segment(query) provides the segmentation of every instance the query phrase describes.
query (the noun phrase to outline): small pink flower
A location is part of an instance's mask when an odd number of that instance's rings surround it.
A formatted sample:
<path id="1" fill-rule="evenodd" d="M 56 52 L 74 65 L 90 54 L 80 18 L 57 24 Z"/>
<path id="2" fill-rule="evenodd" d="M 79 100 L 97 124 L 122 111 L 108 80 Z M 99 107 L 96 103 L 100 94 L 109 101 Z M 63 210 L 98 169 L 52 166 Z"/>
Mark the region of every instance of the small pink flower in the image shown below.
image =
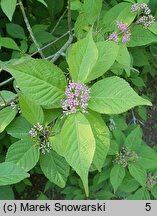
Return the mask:
<path id="1" fill-rule="evenodd" d="M 90 99 L 90 95 L 89 97 L 90 92 L 89 88 L 86 86 L 80 83 L 70 82 L 72 81 L 70 81 L 68 86 L 65 91 L 65 93 L 66 99 L 63 101 L 62 102 L 63 113 L 66 115 L 72 114 L 77 112 L 78 111 L 82 111 L 84 113 L 86 112 L 87 104 L 86 102 Z"/>
<path id="2" fill-rule="evenodd" d="M 72 106 L 71 113 L 76 113 L 76 109 L 77 108 L 73 107 Z"/>
<path id="3" fill-rule="evenodd" d="M 116 33 L 111 33 L 108 39 L 114 41 L 116 43 L 118 43 L 118 34 Z"/>
<path id="4" fill-rule="evenodd" d="M 116 24 L 117 22 L 117 27 L 119 28 L 121 32 L 125 32 L 128 31 L 128 26 L 125 24 L 121 22 L 117 21 Z"/>
<path id="5" fill-rule="evenodd" d="M 125 32 L 127 33 L 123 35 L 122 39 L 122 43 L 127 43 L 130 39 L 130 35 L 132 35 L 128 32 Z"/>

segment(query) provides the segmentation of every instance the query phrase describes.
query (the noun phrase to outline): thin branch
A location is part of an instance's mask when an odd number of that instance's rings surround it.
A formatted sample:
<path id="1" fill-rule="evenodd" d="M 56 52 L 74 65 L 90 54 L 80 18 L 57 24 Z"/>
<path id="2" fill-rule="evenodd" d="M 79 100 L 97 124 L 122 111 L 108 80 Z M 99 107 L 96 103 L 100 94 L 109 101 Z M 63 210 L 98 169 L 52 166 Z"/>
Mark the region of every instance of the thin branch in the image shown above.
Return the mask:
<path id="1" fill-rule="evenodd" d="M 71 43 L 73 39 L 73 35 L 72 31 L 75 30 L 71 28 L 71 15 L 70 4 L 70 0 L 68 0 L 68 25 L 69 31 L 64 34 L 55 40 L 44 46 L 45 47 L 40 48 L 41 51 L 52 45 L 64 37 L 69 34 L 69 38 L 68 40 L 60 50 L 54 54 L 50 56 L 46 57 L 46 59 L 51 59 L 52 57 L 52 62 L 55 62 L 63 53 L 68 47 Z M 37 51 L 32 54 L 30 55 L 32 56 L 38 53 L 38 51 Z M 62 14 L 61 18 L 63 16 Z M 65 12 L 64 10 L 64 12 L 63 15 Z"/>
<path id="2" fill-rule="evenodd" d="M 63 35 L 56 39 L 57 40 L 52 41 L 46 45 L 39 49 L 42 50 L 43 50 L 52 45 L 61 39 L 69 34 L 69 31 L 63 34 Z M 38 53 L 38 51 L 37 51 L 33 53 L 30 55 L 32 56 Z"/>
<path id="3" fill-rule="evenodd" d="M 17 101 L 18 95 L 16 95 L 12 98 L 4 101 L 6 102 L 2 104 L 0 104 L 0 110 L 9 105 L 10 105 L 10 103 L 15 101 L 16 99 Z"/>
<path id="4" fill-rule="evenodd" d="M 54 33 L 56 29 L 59 25 L 61 21 L 64 17 L 67 11 L 67 8 L 63 13 L 54 27 L 51 32 L 52 35 Z"/>
<path id="5" fill-rule="evenodd" d="M 144 126 L 144 123 L 140 120 L 137 118 L 136 117 L 134 111 L 135 110 L 131 110 L 132 114 L 132 119 L 129 124 L 132 124 L 132 122 L 135 126 L 139 121 L 140 124 Z"/>
<path id="6" fill-rule="evenodd" d="M 0 87 L 1 87 L 6 84 L 7 84 L 15 79 L 12 77 L 0 83 Z"/>
<path id="7" fill-rule="evenodd" d="M 48 57 L 47 58 L 47 59 L 51 59 L 52 57 L 52 60 L 50 60 L 54 63 L 62 54 L 63 56 L 63 54 L 68 47 L 69 47 L 73 40 L 73 35 L 70 35 L 69 33 L 69 38 L 67 42 L 62 46 L 60 50 L 53 55 Z"/>
<path id="8" fill-rule="evenodd" d="M 25 12 L 24 7 L 21 0 L 19 0 L 19 4 L 23 17 L 28 30 L 33 41 L 38 51 L 42 58 L 46 58 L 45 57 L 42 51 L 41 50 L 39 45 L 35 37 L 34 36 L 33 32 L 27 17 Z"/>
<path id="9" fill-rule="evenodd" d="M 52 57 L 52 60 L 50 60 L 54 63 L 62 54 L 63 56 L 63 54 L 68 47 L 69 47 L 73 40 L 73 35 L 71 25 L 71 2 L 72 1 L 68 0 L 68 24 L 69 34 L 69 38 L 67 42 L 62 46 L 60 50 L 53 55 L 48 57 L 47 58 L 47 59 L 51 59 Z"/>
<path id="10" fill-rule="evenodd" d="M 133 124 L 136 124 L 137 119 L 136 118 L 133 110 L 131 111 L 132 113 L 132 120 Z"/>

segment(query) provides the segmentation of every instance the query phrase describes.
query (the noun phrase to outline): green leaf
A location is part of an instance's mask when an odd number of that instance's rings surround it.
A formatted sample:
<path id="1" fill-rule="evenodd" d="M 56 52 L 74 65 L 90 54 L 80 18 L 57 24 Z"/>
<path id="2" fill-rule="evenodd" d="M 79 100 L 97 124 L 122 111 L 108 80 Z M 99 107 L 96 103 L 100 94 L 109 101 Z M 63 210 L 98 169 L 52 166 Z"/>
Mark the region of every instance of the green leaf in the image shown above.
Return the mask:
<path id="1" fill-rule="evenodd" d="M 69 166 L 63 157 L 62 157 L 55 152 L 54 151 L 50 151 L 50 153 L 46 153 L 48 154 L 42 156 L 40 161 L 40 165 L 43 172 L 46 177 L 52 182 L 62 188 L 65 187 L 66 181 L 69 174 Z"/>
<path id="2" fill-rule="evenodd" d="M 39 159 L 39 154 L 40 154 L 39 150 L 39 146 L 37 144 L 35 147 L 35 142 L 30 139 L 23 139 L 25 140 L 21 140 L 11 145 L 8 150 L 6 157 L 6 162 L 10 162 L 14 163 L 18 165 L 27 172 L 28 171 L 32 169 L 35 166 Z"/>
<path id="3" fill-rule="evenodd" d="M 145 4 L 149 3 L 150 0 L 137 0 L 138 3 L 147 3 Z"/>
<path id="4" fill-rule="evenodd" d="M 58 152 L 56 153 L 62 156 L 64 156 L 64 155 L 61 143 L 61 135 L 59 134 L 56 135 L 51 137 L 49 137 L 49 140 L 52 146 L 53 146 L 53 150 L 56 152 Z"/>
<path id="5" fill-rule="evenodd" d="M 139 164 L 146 169 L 157 169 L 157 154 L 155 150 L 148 146 L 144 144 L 142 144 L 142 145 L 138 152 L 139 159 L 138 160 Z"/>
<path id="6" fill-rule="evenodd" d="M 119 128 L 115 128 L 112 132 L 118 146 L 120 150 L 121 146 L 122 148 L 124 144 L 126 138 L 124 134 Z"/>
<path id="7" fill-rule="evenodd" d="M 80 13 L 76 20 L 74 27 L 75 34 L 78 40 L 79 38 L 79 40 L 85 37 L 87 33 L 87 30 L 89 30 L 89 26 L 88 24 L 87 17 L 82 13 Z"/>
<path id="8" fill-rule="evenodd" d="M 122 131 L 126 130 L 128 126 L 126 122 L 126 119 L 122 117 L 124 116 L 120 116 L 118 115 L 113 117 L 115 118 L 113 119 L 114 121 L 112 124 L 112 119 L 110 119 L 111 123 L 111 125 L 112 125 L 114 126 L 112 127 L 117 126 L 118 129 Z M 115 121 L 115 125 L 114 124 Z"/>
<path id="9" fill-rule="evenodd" d="M 156 200 L 157 200 L 157 185 L 153 185 L 155 186 L 151 189 L 151 194 L 153 195 Z"/>
<path id="10" fill-rule="evenodd" d="M 30 124 L 29 123 L 24 117 L 20 116 L 16 118 L 7 128 L 7 133 L 16 138 L 23 139 L 28 138 L 30 137 L 29 132 L 30 128 L 31 130 L 32 125 Z"/>
<path id="11" fill-rule="evenodd" d="M 51 108 L 56 108 L 61 106 L 61 100 L 63 97 L 66 84 L 66 80 L 64 75 L 62 71 L 56 66 L 50 62 L 45 60 L 37 59 L 30 59 L 22 63 L 14 65 L 10 65 L 4 69 L 6 70 L 12 74 L 15 78 L 17 82 L 17 84 L 21 89 L 24 94 L 32 100 L 41 105 Z"/>
<path id="12" fill-rule="evenodd" d="M 0 200 L 14 200 L 15 199 L 13 191 L 11 187 L 9 186 L 0 186 Z"/>
<path id="13" fill-rule="evenodd" d="M 62 128 L 61 133 L 61 138 L 62 142 L 61 143 L 64 156 L 67 161 L 70 165 L 77 173 L 81 178 L 82 179 L 86 194 L 88 197 L 88 172 L 94 156 L 95 150 L 95 142 L 94 135 L 93 135 L 91 127 L 88 121 L 83 114 L 79 113 L 71 115 L 67 118 Z"/>
<path id="14" fill-rule="evenodd" d="M 136 180 L 137 181 L 139 182 L 141 186 L 145 187 L 146 186 L 147 174 L 145 170 L 145 169 L 142 168 L 142 167 L 135 163 L 131 163 L 133 164 L 129 164 L 128 168 L 130 173 Z"/>
<path id="15" fill-rule="evenodd" d="M 54 16 L 63 10 L 64 10 L 64 5 L 65 7 L 64 2 L 65 4 L 64 0 L 54 1 L 56 0 L 51 1 L 53 0 L 44 0 L 47 4 L 50 15 L 52 18 Z"/>
<path id="16" fill-rule="evenodd" d="M 131 49 L 131 54 L 133 57 L 133 65 L 136 66 L 141 67 L 147 65 L 149 65 L 148 56 L 147 57 L 147 52 L 144 47 L 136 47 Z"/>
<path id="17" fill-rule="evenodd" d="M 113 42 L 107 41 L 105 42 L 98 42 L 96 43 L 98 51 L 98 57 L 97 61 L 88 77 L 86 81 L 87 82 L 95 79 L 101 76 L 110 69 L 110 68 L 115 61 L 117 57 L 119 48 L 119 46 Z"/>
<path id="18" fill-rule="evenodd" d="M 5 129 L 15 117 L 17 112 L 17 111 L 16 109 L 12 109 L 9 105 L 8 107 L 6 107 L 1 110 L 0 111 L 0 133 L 5 130 Z"/>
<path id="19" fill-rule="evenodd" d="M 67 116 L 65 115 L 61 115 L 61 117 L 57 119 L 53 128 L 53 130 L 55 133 L 56 134 L 60 133 L 63 125 L 65 121 L 67 118 Z"/>
<path id="20" fill-rule="evenodd" d="M 39 44 L 41 43 L 42 44 L 48 43 L 54 40 L 55 38 L 51 33 L 44 31 L 38 31 L 40 32 L 35 32 L 34 35 L 36 39 Z"/>
<path id="21" fill-rule="evenodd" d="M 95 185 L 95 187 L 96 187 L 101 184 L 105 181 L 110 178 L 110 176 L 111 168 L 113 167 L 109 166 L 105 166 L 101 172 L 99 172 L 94 176 L 93 181 L 93 185 Z"/>
<path id="22" fill-rule="evenodd" d="M 41 192 L 40 193 L 40 194 L 38 198 L 36 199 L 39 200 L 49 200 L 48 197 Z"/>
<path id="23" fill-rule="evenodd" d="M 117 77 L 112 77 L 106 78 L 99 81 L 94 84 L 91 88 L 91 92 L 90 96 L 91 96 L 89 103 L 89 108 L 100 113 L 111 114 L 119 114 L 125 112 L 130 109 L 136 106 L 141 105 L 150 105 L 152 104 L 148 100 L 144 99 L 137 94 L 124 79 Z"/>
<path id="24" fill-rule="evenodd" d="M 80 0 L 72 0 L 71 3 L 71 10 L 76 10 L 80 11 L 82 7 L 82 2 L 81 4 Z"/>
<path id="25" fill-rule="evenodd" d="M 140 77 L 135 77 L 137 78 L 132 78 L 130 79 L 135 86 L 140 87 L 144 87 L 145 85 L 145 84 L 142 78 Z"/>
<path id="26" fill-rule="evenodd" d="M 142 119 L 142 120 L 146 121 L 147 119 L 147 111 L 146 107 L 138 107 L 138 114 Z"/>
<path id="27" fill-rule="evenodd" d="M 84 3 L 83 7 L 85 15 L 86 16 L 89 23 L 90 24 L 94 24 L 94 23 L 98 17 L 100 13 L 102 6 L 102 0 L 84 0 Z"/>
<path id="28" fill-rule="evenodd" d="M 62 110 L 60 109 L 46 109 L 48 110 L 44 110 L 44 123 L 47 125 L 56 119 L 61 115 Z"/>
<path id="29" fill-rule="evenodd" d="M 36 24 L 32 26 L 32 30 L 34 34 L 38 32 L 42 32 L 47 30 L 48 29 L 48 25 L 42 24 Z"/>
<path id="30" fill-rule="evenodd" d="M 153 33 L 157 35 L 157 22 L 156 22 L 152 24 L 148 29 Z"/>
<path id="31" fill-rule="evenodd" d="M 103 28 L 105 32 L 112 31 L 114 31 L 116 25 L 116 21 L 122 21 L 130 25 L 134 19 L 136 15 L 137 14 L 131 13 L 131 4 L 126 2 L 122 2 L 118 4 L 117 4 L 105 13 L 104 17 L 103 18 Z"/>
<path id="32" fill-rule="evenodd" d="M 17 45 L 14 40 L 8 37 L 0 37 L 0 46 L 10 49 L 17 50 L 19 51 L 20 50 L 18 46 Z"/>
<path id="33" fill-rule="evenodd" d="M 26 40 L 21 40 L 20 43 L 20 49 L 22 54 L 27 52 L 28 46 L 28 44 Z"/>
<path id="34" fill-rule="evenodd" d="M 111 140 L 110 143 L 110 148 L 108 154 L 109 155 L 114 155 L 115 157 L 115 154 L 119 151 L 119 147 L 117 141 L 113 140 Z"/>
<path id="35" fill-rule="evenodd" d="M 98 57 L 98 51 L 96 45 L 93 40 L 92 36 L 92 32 L 91 30 L 85 38 L 79 41 L 72 45 L 68 52 L 67 59 L 68 65 L 69 63 L 70 72 L 72 79 L 73 80 L 77 82 L 85 82 L 88 80 L 88 76 L 89 76 L 92 70 L 92 69 L 96 62 Z"/>
<path id="36" fill-rule="evenodd" d="M 140 148 L 141 151 L 140 145 L 141 147 L 142 139 L 142 132 L 140 126 L 138 126 L 132 131 L 131 132 L 127 137 L 125 141 L 125 146 L 126 146 L 130 149 L 134 151 L 135 151 Z"/>
<path id="37" fill-rule="evenodd" d="M 23 115 L 30 123 L 34 125 L 35 124 L 38 122 L 42 124 L 44 120 L 44 114 L 42 109 L 41 106 L 33 101 L 29 100 L 25 95 L 20 95 L 19 97 L 20 107 Z"/>
<path id="38" fill-rule="evenodd" d="M 128 3 L 124 9 L 122 10 L 118 16 L 117 18 L 116 16 L 116 20 L 121 21 L 126 24 L 129 25 L 133 22 L 136 16 L 136 13 L 131 12 L 131 6 L 133 5 Z"/>
<path id="39" fill-rule="evenodd" d="M 118 188 L 121 184 L 125 176 L 125 168 L 120 165 L 116 164 L 115 164 L 112 169 L 110 175 L 110 180 L 112 185 L 114 189 L 114 193 L 116 192 Z"/>
<path id="40" fill-rule="evenodd" d="M 7 162 L 3 162 L 5 163 L 0 163 L 0 185 L 8 185 L 17 183 L 26 178 L 29 177 L 29 174 L 27 173 L 21 168 L 17 165 L 13 163 Z"/>
<path id="41" fill-rule="evenodd" d="M 127 193 L 131 193 L 135 191 L 140 186 L 138 182 L 128 173 L 127 174 L 124 179 L 122 183 L 118 189 L 118 191 L 121 191 Z"/>
<path id="42" fill-rule="evenodd" d="M 145 188 L 141 187 L 143 188 L 138 189 L 134 194 L 129 196 L 128 199 L 129 200 L 150 200 L 150 198 L 149 191 Z"/>
<path id="43" fill-rule="evenodd" d="M 113 72 L 115 75 L 119 76 L 122 75 L 124 68 L 125 67 L 117 62 L 115 62 L 111 67 L 110 69 L 112 73 Z M 130 69 L 130 68 L 129 67 L 129 69 Z"/>
<path id="44" fill-rule="evenodd" d="M 93 160 L 93 163 L 98 170 L 101 171 L 102 166 L 103 167 L 107 154 L 109 150 L 110 142 L 109 132 L 108 128 L 105 124 L 103 120 L 99 114 L 94 112 L 92 112 L 90 111 L 86 116 L 86 117 L 90 124 L 95 138 L 96 144 L 96 148 Z"/>
<path id="45" fill-rule="evenodd" d="M 3 90 L 1 91 L 0 92 L 0 93 L 5 100 L 8 100 L 14 97 L 15 95 L 16 94 L 10 91 L 4 90 Z M 4 102 L 2 98 L 0 96 L 0 106 L 4 104 Z"/>
<path id="46" fill-rule="evenodd" d="M 1 0 L 1 7 L 3 11 L 10 21 L 12 21 L 12 17 L 16 8 L 17 0 Z"/>
<path id="47" fill-rule="evenodd" d="M 10 23 L 6 25 L 6 28 L 9 35 L 14 38 L 22 39 L 26 39 L 25 33 L 23 28 L 19 25 L 14 23 Z"/>
<path id="48" fill-rule="evenodd" d="M 127 44 L 128 47 L 132 47 L 141 46 L 148 45 L 152 43 L 157 42 L 157 36 L 151 32 L 147 29 L 145 29 L 140 25 L 136 25 L 138 26 L 134 26 L 131 33 L 131 39 Z"/>
<path id="49" fill-rule="evenodd" d="M 121 64 L 126 72 L 128 76 L 130 76 L 130 72 L 131 60 L 130 55 L 126 46 L 124 45 L 120 45 L 119 50 L 119 51 L 116 61 L 117 59 L 117 62 Z"/>
<path id="50" fill-rule="evenodd" d="M 36 0 L 41 3 L 47 7 L 48 7 L 46 2 L 43 0 Z"/>
<path id="51" fill-rule="evenodd" d="M 135 0 L 126 0 L 124 1 L 129 2 L 134 4 L 135 2 Z"/>
<path id="52" fill-rule="evenodd" d="M 112 193 L 111 192 L 110 190 L 106 190 L 105 188 L 97 191 L 96 190 L 96 194 L 93 195 L 95 195 L 95 199 L 98 200 L 112 200 L 115 198 L 113 197 L 117 197 Z"/>

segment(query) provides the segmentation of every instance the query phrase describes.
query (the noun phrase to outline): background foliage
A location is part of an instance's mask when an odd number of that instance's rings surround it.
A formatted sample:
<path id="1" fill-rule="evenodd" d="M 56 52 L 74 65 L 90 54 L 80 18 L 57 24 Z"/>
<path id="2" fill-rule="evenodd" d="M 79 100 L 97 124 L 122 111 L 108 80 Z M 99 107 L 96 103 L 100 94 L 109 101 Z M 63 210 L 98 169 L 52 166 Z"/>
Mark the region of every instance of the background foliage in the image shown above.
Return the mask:
<path id="1" fill-rule="evenodd" d="M 156 127 L 157 106 L 156 99 L 157 21 L 147 29 L 135 24 L 137 14 L 131 12 L 131 7 L 135 2 L 148 4 L 154 17 L 157 17 L 157 2 L 153 0 L 128 0 L 124 1 L 118 0 L 58 0 L 0 0 L 0 66 L 0 169 L 0 199 L 112 199 L 157 199 L 157 151 L 156 142 L 157 138 Z M 88 113 L 77 112 L 68 116 L 63 115 L 61 103 L 65 96 L 65 89 L 69 78 L 78 83 L 86 84 L 91 89 L 88 109 Z M 131 34 L 130 39 L 127 43 L 115 43 L 108 39 L 110 34 L 118 30 L 116 20 L 131 26 L 129 30 Z M 44 127 L 35 139 L 31 139 L 29 132 L 38 122 Z M 44 141 L 48 151 L 44 155 L 40 143 Z M 42 136 L 48 130 L 48 136 Z"/>

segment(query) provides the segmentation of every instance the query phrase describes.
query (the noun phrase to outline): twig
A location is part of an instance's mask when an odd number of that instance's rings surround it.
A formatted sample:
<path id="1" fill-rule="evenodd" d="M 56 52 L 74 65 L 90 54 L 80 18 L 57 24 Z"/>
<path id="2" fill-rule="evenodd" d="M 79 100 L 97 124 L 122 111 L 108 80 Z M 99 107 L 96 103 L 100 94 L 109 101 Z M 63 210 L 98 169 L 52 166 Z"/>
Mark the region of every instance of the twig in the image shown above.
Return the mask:
<path id="1" fill-rule="evenodd" d="M 57 40 L 52 41 L 46 45 L 39 49 L 42 50 L 43 50 L 52 45 L 61 39 L 69 34 L 69 31 L 63 34 L 63 35 L 56 39 Z M 38 53 L 38 51 L 37 51 L 33 53 L 30 55 L 32 56 Z"/>
<path id="2" fill-rule="evenodd" d="M 15 79 L 12 77 L 0 83 L 0 87 L 1 87 L 6 84 L 7 84 Z"/>
<path id="3" fill-rule="evenodd" d="M 64 17 L 67 11 L 67 8 L 63 13 L 54 27 L 51 32 L 51 34 L 53 34 L 60 23 L 61 21 Z"/>
<path id="4" fill-rule="evenodd" d="M 11 102 L 15 101 L 18 97 L 18 95 L 16 95 L 12 98 L 4 101 L 6 102 L 4 104 L 0 104 L 0 110 L 9 105 L 10 105 Z"/>
<path id="5" fill-rule="evenodd" d="M 62 54 L 63 56 L 63 54 L 68 47 L 69 47 L 73 40 L 73 37 L 71 25 L 71 2 L 72 1 L 68 0 L 68 24 L 69 34 L 69 38 L 67 42 L 62 46 L 60 50 L 53 55 L 48 57 L 47 59 L 51 59 L 52 57 L 52 60 L 50 60 L 54 63 Z"/>
<path id="6" fill-rule="evenodd" d="M 21 0 L 19 0 L 19 4 L 23 17 L 28 30 L 33 41 L 38 51 L 42 58 L 46 58 L 45 57 L 42 51 L 41 50 L 39 45 L 35 37 L 34 36 L 33 32 L 27 17 L 25 12 L 24 7 Z"/>
<path id="7" fill-rule="evenodd" d="M 134 111 L 132 109 L 131 113 L 132 111 L 132 119 L 130 123 L 129 124 L 133 123 L 135 126 L 139 121 L 140 124 L 144 126 L 144 123 L 142 121 L 135 117 Z"/>
<path id="8" fill-rule="evenodd" d="M 136 124 L 137 119 L 136 118 L 133 110 L 131 111 L 132 113 L 132 117 L 133 115 L 132 120 L 133 124 Z"/>
<path id="9" fill-rule="evenodd" d="M 70 45 L 72 43 L 73 39 L 73 35 L 70 35 L 69 33 L 69 38 L 67 42 L 62 46 L 60 50 L 53 55 L 48 57 L 47 58 L 47 59 L 51 59 L 52 58 L 51 62 L 52 60 L 53 64 L 65 51 Z"/>

